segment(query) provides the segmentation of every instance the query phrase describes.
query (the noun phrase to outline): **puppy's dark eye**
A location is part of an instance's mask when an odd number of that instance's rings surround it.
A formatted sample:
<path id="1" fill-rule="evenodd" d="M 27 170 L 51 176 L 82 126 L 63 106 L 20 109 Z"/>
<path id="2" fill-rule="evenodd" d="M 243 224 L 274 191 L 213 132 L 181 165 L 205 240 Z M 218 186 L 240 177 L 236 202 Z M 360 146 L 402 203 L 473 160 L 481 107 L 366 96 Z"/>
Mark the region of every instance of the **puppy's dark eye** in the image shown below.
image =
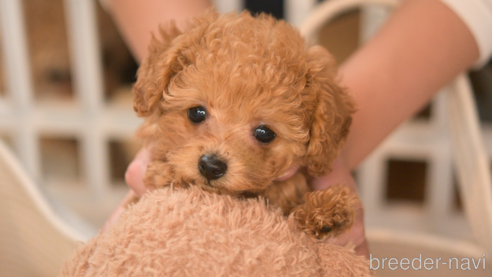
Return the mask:
<path id="1" fill-rule="evenodd" d="M 268 143 L 272 141 L 276 136 L 276 134 L 271 130 L 267 127 L 262 125 L 260 126 L 258 126 L 254 133 L 255 138 L 259 141 L 263 143 Z"/>
<path id="2" fill-rule="evenodd" d="M 189 109 L 188 112 L 188 117 L 192 123 L 199 123 L 205 120 L 206 118 L 206 109 L 202 106 L 197 106 L 199 107 L 194 107 Z"/>
<path id="3" fill-rule="evenodd" d="M 320 232 L 324 233 L 328 233 L 332 231 L 332 230 L 331 226 L 327 225 L 323 226 L 320 231 Z"/>

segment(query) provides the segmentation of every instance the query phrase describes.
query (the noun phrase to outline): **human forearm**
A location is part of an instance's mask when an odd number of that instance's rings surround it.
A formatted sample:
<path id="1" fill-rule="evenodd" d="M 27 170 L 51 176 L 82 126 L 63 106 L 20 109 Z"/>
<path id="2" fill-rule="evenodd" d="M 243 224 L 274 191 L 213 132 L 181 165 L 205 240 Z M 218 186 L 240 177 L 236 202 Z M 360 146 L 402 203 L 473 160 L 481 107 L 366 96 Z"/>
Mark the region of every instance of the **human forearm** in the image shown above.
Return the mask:
<path id="1" fill-rule="evenodd" d="M 353 123 L 346 145 L 341 155 L 347 166 L 353 170 L 383 139 L 401 123 L 410 117 L 428 102 L 437 90 L 450 81 L 460 72 L 470 67 L 478 57 L 478 48 L 471 33 L 461 19 L 446 6 L 437 0 L 407 0 L 393 15 L 379 33 L 340 68 L 343 84 L 348 87 L 358 106 L 358 110 L 354 116 Z"/>
<path id="2" fill-rule="evenodd" d="M 156 33 L 159 25 L 174 20 L 175 20 L 179 29 L 185 26 L 186 20 L 203 12 L 206 8 L 211 6 L 210 0 L 112 0 L 108 0 L 108 6 L 111 13 L 118 24 L 119 28 L 136 59 L 140 62 L 147 55 L 147 48 L 151 38 L 151 33 Z"/>

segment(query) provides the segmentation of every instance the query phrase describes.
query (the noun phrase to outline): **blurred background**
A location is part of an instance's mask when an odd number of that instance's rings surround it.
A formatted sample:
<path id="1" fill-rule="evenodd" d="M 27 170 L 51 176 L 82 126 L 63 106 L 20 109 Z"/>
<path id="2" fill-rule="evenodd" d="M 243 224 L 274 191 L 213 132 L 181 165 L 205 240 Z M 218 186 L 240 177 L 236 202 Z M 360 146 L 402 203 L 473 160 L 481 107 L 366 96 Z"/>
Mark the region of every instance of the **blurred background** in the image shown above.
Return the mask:
<path id="1" fill-rule="evenodd" d="M 98 0 L 0 0 L 0 53 L 0 138 L 7 143 L 38 186 L 50 200 L 68 207 L 90 224 L 97 231 L 127 191 L 124 177 L 125 169 L 141 146 L 133 138 L 135 129 L 141 122 L 133 112 L 131 88 L 138 66 L 119 34 L 111 18 Z M 366 211 L 366 224 L 370 227 L 380 227 L 433 233 L 466 240 L 474 240 L 463 213 L 452 160 L 452 150 L 447 124 L 446 107 L 441 98 L 446 89 L 430 105 L 399 129 L 355 172 Z M 321 29 L 318 39 L 341 63 L 360 45 L 369 38 L 390 13 L 388 8 L 368 5 L 359 9 L 347 11 Z M 246 8 L 254 12 L 266 11 L 295 25 L 299 25 L 318 2 L 313 0 L 258 1 L 214 0 L 217 9 L 222 12 Z M 492 159 L 492 63 L 479 70 L 469 72 L 478 106 L 488 157 Z"/>

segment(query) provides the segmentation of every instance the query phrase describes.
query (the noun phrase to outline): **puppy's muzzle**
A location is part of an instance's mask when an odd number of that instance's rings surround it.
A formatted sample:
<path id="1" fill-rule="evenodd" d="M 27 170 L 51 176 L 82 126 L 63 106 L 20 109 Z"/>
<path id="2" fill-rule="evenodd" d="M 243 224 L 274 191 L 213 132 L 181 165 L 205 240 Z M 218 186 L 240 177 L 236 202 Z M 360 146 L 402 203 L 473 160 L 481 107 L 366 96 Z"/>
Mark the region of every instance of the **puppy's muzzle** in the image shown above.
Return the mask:
<path id="1" fill-rule="evenodd" d="M 210 180 L 215 180 L 221 177 L 226 173 L 227 169 L 227 164 L 222 161 L 215 155 L 202 155 L 200 159 L 199 158 L 198 167 L 200 172 L 207 180 L 212 181 Z"/>

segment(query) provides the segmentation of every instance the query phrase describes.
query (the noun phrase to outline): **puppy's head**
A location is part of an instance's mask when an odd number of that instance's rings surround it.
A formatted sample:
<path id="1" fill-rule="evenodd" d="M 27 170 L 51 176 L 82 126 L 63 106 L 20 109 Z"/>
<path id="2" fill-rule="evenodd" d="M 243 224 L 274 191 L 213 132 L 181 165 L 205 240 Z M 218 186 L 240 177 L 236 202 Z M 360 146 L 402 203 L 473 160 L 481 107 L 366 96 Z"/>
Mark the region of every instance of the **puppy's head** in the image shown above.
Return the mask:
<path id="1" fill-rule="evenodd" d="M 320 175 L 328 171 L 347 134 L 351 120 L 352 105 L 346 92 L 336 84 L 334 60 L 326 50 L 318 46 L 307 48 L 300 34 L 286 23 L 264 15 L 254 18 L 248 13 L 219 15 L 211 12 L 195 20 L 190 28 L 182 34 L 175 27 L 161 33 L 162 39 L 152 39 L 148 58 L 142 63 L 134 89 L 136 98 L 134 107 L 138 115 L 147 118 L 138 134 L 153 146 L 153 158 L 169 163 L 175 171 L 176 178 L 188 183 L 202 186 L 208 190 L 232 194 L 262 192 L 278 177 L 293 166 L 304 166 L 312 175 Z"/>

